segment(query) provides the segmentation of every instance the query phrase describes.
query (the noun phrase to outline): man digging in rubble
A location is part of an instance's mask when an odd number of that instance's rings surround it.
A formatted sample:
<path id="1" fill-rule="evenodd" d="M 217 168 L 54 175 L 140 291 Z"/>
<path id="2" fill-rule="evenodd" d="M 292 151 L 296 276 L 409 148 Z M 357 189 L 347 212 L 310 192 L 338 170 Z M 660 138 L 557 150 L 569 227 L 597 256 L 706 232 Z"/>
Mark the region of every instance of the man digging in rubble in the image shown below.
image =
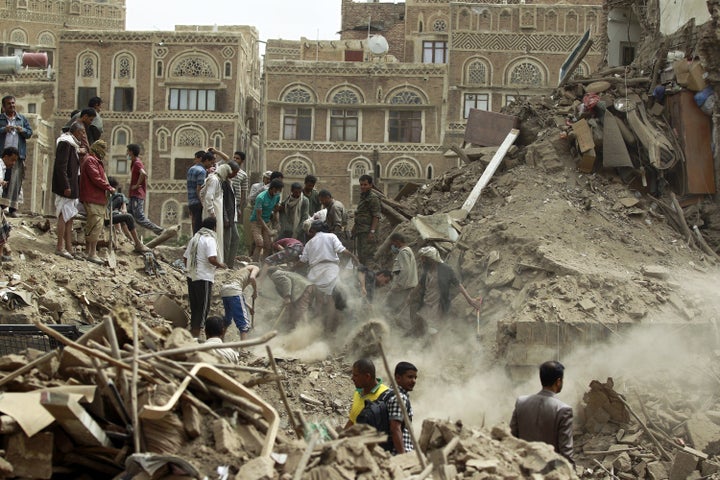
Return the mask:
<path id="1" fill-rule="evenodd" d="M 287 316 L 293 327 L 304 320 L 314 297 L 315 287 L 307 278 L 300 274 L 295 272 L 286 271 L 272 266 L 269 270 L 271 279 L 277 292 L 283 299 L 284 306 L 288 308 L 289 312 Z"/>
<path id="2" fill-rule="evenodd" d="M 565 457 L 574 465 L 573 452 L 573 415 L 572 408 L 555 397 L 561 391 L 563 386 L 564 366 L 558 361 L 547 361 L 540 366 L 539 371 L 542 386 L 542 390 L 534 395 L 522 396 L 517 399 L 510 423 L 511 432 L 516 437 L 528 441 L 538 441 L 552 445 L 557 453 Z"/>
<path id="3" fill-rule="evenodd" d="M 334 305 L 337 300 L 333 297 L 339 294 L 336 291 L 340 270 L 339 264 L 340 260 L 338 255 L 347 255 L 353 260 L 354 264 L 358 264 L 358 259 L 354 254 L 344 247 L 338 238 L 333 234 L 328 232 L 327 224 L 320 222 L 313 222 L 308 234 L 310 238 L 304 248 L 299 260 L 309 265 L 308 278 L 317 288 L 317 300 L 320 309 L 323 313 L 326 331 L 333 332 L 337 326 L 335 320 L 335 310 Z"/>
<path id="4" fill-rule="evenodd" d="M 393 446 L 392 453 L 397 454 L 401 454 L 415 450 L 410 433 L 411 425 L 405 425 L 402 410 L 399 403 L 398 397 L 405 403 L 408 416 L 412 423 L 413 412 L 409 397 L 409 393 L 413 390 L 417 380 L 418 370 L 412 363 L 402 361 L 397 364 L 394 370 L 395 380 L 398 385 L 399 392 L 388 398 L 387 402 L 388 412 L 390 423 L 390 437 Z"/>
<path id="5" fill-rule="evenodd" d="M 349 419 L 344 428 L 346 429 L 355 424 L 358 416 L 365 407 L 365 401 L 376 401 L 384 392 L 388 391 L 388 387 L 383 383 L 381 378 L 377 378 L 375 366 L 371 359 L 367 358 L 361 358 L 354 363 L 352 367 L 352 380 L 356 388 L 353 396 L 352 403 L 349 414 Z"/>
<path id="6" fill-rule="evenodd" d="M 248 306 L 244 294 L 244 290 L 247 286 L 252 285 L 253 289 L 252 297 L 253 301 L 257 296 L 257 284 L 256 279 L 260 271 L 259 267 L 253 265 L 249 265 L 239 270 L 230 283 L 227 283 L 222 286 L 220 292 L 224 308 L 225 316 L 224 315 L 225 328 L 229 327 L 233 320 L 240 333 L 241 340 L 247 339 L 251 326 L 250 316 L 255 314 L 254 309 Z"/>
<path id="7" fill-rule="evenodd" d="M 482 297 L 472 298 L 457 278 L 452 268 L 443 262 L 437 249 L 431 246 L 421 247 L 418 252 L 421 264 L 421 274 L 416 291 L 419 298 L 419 309 L 415 316 L 414 335 L 422 335 L 427 331 L 429 322 L 444 318 L 449 312 L 452 299 L 451 292 L 451 287 L 457 287 L 463 295 L 470 306 L 477 310 L 481 309 Z"/>
<path id="8" fill-rule="evenodd" d="M 391 269 L 392 275 L 392 282 L 390 288 L 390 292 L 387 297 L 387 304 L 392 312 L 398 314 L 407 303 L 407 299 L 412 291 L 418 284 L 417 266 L 414 254 L 412 250 L 407 244 L 405 237 L 401 234 L 395 231 L 390 237 L 391 251 L 396 255 Z"/>

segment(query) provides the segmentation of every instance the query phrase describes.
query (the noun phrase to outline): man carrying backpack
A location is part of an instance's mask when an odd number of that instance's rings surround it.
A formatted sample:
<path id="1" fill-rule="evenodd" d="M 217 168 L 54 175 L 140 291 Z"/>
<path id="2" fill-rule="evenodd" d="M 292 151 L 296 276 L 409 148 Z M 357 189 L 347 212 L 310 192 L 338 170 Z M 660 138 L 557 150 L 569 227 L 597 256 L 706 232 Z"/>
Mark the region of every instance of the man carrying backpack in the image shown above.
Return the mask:
<path id="1" fill-rule="evenodd" d="M 366 401 L 375 402 L 385 392 L 390 391 L 380 378 L 376 378 L 376 372 L 374 364 L 369 358 L 363 358 L 358 360 L 353 364 L 352 371 L 352 380 L 356 388 L 354 393 L 348 421 L 344 428 L 349 428 L 357 422 L 358 416 L 362 413 L 364 417 L 372 417 L 372 411 L 363 412 L 366 407 Z M 369 418 L 365 419 L 361 418 L 361 423 L 368 423 L 381 430 L 380 425 L 375 425 L 372 423 L 379 423 Z"/>

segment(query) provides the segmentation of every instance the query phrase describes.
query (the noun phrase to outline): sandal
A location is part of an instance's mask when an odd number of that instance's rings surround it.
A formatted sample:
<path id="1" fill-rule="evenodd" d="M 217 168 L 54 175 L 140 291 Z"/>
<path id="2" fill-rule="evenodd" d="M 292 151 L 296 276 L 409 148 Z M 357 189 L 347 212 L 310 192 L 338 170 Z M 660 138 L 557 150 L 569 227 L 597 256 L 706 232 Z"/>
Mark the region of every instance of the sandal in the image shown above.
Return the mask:
<path id="1" fill-rule="evenodd" d="M 56 250 L 55 253 L 57 255 L 70 260 L 74 259 L 73 255 L 69 252 L 66 250 Z"/>
<path id="2" fill-rule="evenodd" d="M 100 265 L 105 265 L 105 261 L 100 258 L 96 256 L 91 256 L 93 257 L 87 257 L 86 260 L 93 263 Z"/>

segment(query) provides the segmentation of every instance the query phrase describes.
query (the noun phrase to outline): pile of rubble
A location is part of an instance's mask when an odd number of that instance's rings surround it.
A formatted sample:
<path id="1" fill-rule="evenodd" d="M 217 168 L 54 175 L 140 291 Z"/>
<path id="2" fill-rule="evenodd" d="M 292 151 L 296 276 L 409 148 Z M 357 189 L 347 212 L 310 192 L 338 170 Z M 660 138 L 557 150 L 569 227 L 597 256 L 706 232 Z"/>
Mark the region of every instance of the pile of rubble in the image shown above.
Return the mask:
<path id="1" fill-rule="evenodd" d="M 505 427 L 489 433 L 446 422 L 424 421 L 419 442 L 423 455 L 412 453 L 393 457 L 376 445 L 386 440 L 370 427 L 357 426 L 338 435 L 329 422 L 308 422 L 300 409 L 292 409 L 283 386 L 283 377 L 268 346 L 267 367 L 225 364 L 210 351 L 218 346 L 196 343 L 185 329 L 149 328 L 125 310 L 119 310 L 74 341 L 37 322 L 40 331 L 65 346 L 47 353 L 36 350 L 0 357 L 0 390 L 0 433 L 6 446 L 0 462 L 1 478 L 116 478 L 131 479 L 192 478 L 235 478 L 240 479 L 307 478 L 313 479 L 350 478 L 378 479 L 424 478 L 432 472 L 439 478 L 474 477 L 491 474 L 505 478 L 553 473 L 554 478 L 575 478 L 571 467 L 546 445 L 528 443 L 512 438 Z M 283 416 L 253 388 L 262 384 L 275 384 L 280 395 Z M 254 340 L 224 344 L 228 347 L 259 345 L 273 337 L 273 332 Z M 312 400 L 306 395 L 301 404 Z"/>

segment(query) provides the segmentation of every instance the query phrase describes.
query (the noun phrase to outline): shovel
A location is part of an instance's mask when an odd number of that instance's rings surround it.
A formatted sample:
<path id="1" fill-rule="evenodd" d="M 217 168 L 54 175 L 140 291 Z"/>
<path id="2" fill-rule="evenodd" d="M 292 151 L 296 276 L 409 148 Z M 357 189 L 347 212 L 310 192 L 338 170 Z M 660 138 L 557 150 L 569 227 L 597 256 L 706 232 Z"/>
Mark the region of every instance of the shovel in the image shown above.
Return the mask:
<path id="1" fill-rule="evenodd" d="M 110 194 L 109 201 L 110 220 L 109 224 L 110 228 L 109 240 L 108 263 L 110 268 L 115 269 L 117 265 L 117 261 L 115 252 L 114 248 L 114 244 L 113 229 L 114 231 L 113 222 L 113 195 L 115 194 Z"/>

